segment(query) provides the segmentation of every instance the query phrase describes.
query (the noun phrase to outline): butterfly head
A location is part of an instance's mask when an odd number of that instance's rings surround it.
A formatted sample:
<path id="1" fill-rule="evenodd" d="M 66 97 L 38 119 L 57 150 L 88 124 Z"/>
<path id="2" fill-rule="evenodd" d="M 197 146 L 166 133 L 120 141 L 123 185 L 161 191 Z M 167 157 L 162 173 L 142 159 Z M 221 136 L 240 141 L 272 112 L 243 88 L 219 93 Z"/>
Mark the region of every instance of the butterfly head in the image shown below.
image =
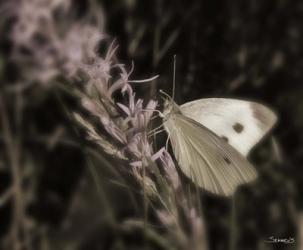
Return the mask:
<path id="1" fill-rule="evenodd" d="M 167 117 L 172 114 L 180 113 L 180 109 L 179 107 L 173 100 L 170 96 L 161 90 L 160 89 L 160 93 L 163 94 L 162 99 L 164 100 L 163 117 L 163 118 Z"/>

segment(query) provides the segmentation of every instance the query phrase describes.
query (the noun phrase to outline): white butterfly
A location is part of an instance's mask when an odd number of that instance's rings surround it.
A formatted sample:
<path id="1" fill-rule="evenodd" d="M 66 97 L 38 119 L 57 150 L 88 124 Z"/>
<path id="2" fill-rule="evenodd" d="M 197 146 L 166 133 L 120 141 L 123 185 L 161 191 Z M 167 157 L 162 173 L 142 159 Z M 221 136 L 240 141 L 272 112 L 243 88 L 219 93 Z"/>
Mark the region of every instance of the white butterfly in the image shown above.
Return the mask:
<path id="1" fill-rule="evenodd" d="M 227 196 L 233 194 L 237 186 L 241 184 L 250 182 L 257 177 L 256 171 L 246 158 L 249 152 L 265 135 L 273 126 L 277 120 L 277 116 L 269 108 L 257 103 L 233 99 L 217 98 L 210 98 L 189 102 L 179 106 L 170 99 L 165 101 L 163 115 L 163 125 L 169 136 L 172 148 L 176 158 L 183 173 L 193 181 L 197 185 L 215 194 Z"/>

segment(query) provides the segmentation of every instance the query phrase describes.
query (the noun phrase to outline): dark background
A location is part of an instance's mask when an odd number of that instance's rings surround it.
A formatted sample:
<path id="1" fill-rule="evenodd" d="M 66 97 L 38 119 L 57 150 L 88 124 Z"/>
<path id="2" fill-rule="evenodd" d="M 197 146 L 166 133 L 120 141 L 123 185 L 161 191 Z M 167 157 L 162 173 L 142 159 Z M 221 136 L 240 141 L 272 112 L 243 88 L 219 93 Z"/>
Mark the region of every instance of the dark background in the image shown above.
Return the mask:
<path id="1" fill-rule="evenodd" d="M 295 237 L 298 243 L 299 237 L 295 234 L 299 223 L 297 215 L 301 211 L 302 167 L 302 88 L 302 35 L 300 31 L 303 24 L 303 4 L 299 1 L 281 1 L 129 1 L 134 4 L 108 1 L 104 4 L 107 15 L 107 29 L 119 41 L 121 58 L 135 61 L 135 77 L 147 76 L 152 71 L 160 74 L 159 87 L 171 94 L 172 80 L 173 55 L 177 54 L 177 74 L 176 100 L 179 104 L 203 97 L 233 97 L 258 101 L 271 106 L 279 115 L 279 121 L 272 134 L 278 142 L 283 158 L 282 163 L 272 160 L 272 150 L 269 138 L 251 154 L 251 159 L 261 175 L 253 189 L 242 188 L 235 196 L 239 229 L 238 249 L 259 249 L 258 243 L 269 236 L 284 237 Z M 228 236 L 228 228 L 224 223 L 224 217 L 228 216 L 230 206 L 229 202 L 204 196 L 203 203 L 210 241 L 211 249 L 225 249 Z M 132 52 L 131 45 L 140 29 L 145 30 L 136 50 Z M 277 245 L 268 248 L 287 249 L 294 246 Z M 161 58 L 157 54 L 161 48 L 165 52 Z M 172 41 L 168 47 L 164 45 Z"/>
<path id="2" fill-rule="evenodd" d="M 163 89 L 170 94 L 172 87 L 173 55 L 177 54 L 176 89 L 176 102 L 180 104 L 188 101 L 205 97 L 230 97 L 253 100 L 263 103 L 273 108 L 279 116 L 279 121 L 272 133 L 279 149 L 279 155 L 274 149 L 271 135 L 267 138 L 250 154 L 250 159 L 258 170 L 259 178 L 254 184 L 240 188 L 233 199 L 218 198 L 202 193 L 202 204 L 209 242 L 209 249 L 227 249 L 230 239 L 231 227 L 230 223 L 231 205 L 235 204 L 236 218 L 236 249 L 300 249 L 298 230 L 301 226 L 299 219 L 302 208 L 302 171 L 303 85 L 303 59 L 302 54 L 303 2 L 298 0 L 247 1 L 189 0 L 169 1 L 109 0 L 100 2 L 105 15 L 105 30 L 119 45 L 117 56 L 122 63 L 131 66 L 132 60 L 136 68 L 130 79 L 140 79 L 159 74 L 159 78 L 155 85 L 139 84 L 134 87 L 141 96 L 158 98 L 158 90 Z M 32 191 L 34 197 L 28 206 L 27 213 L 41 228 L 41 234 L 46 230 L 46 235 L 54 249 L 65 249 L 61 246 L 78 246 L 70 249 L 110 249 L 115 236 L 108 225 L 102 221 L 104 204 L 99 204 L 97 192 L 90 174 L 85 165 L 84 153 L 79 148 L 59 144 L 52 148 L 43 147 L 35 141 L 28 140 L 23 144 L 28 157 L 23 162 L 34 161 L 36 166 L 33 170 L 36 181 Z M 74 131 L 73 126 L 59 104 L 55 93 L 50 90 L 41 94 L 30 94 L 32 98 L 24 116 L 28 124 L 25 128 L 33 127 L 42 133 L 49 133 L 59 126 L 66 128 L 67 137 L 82 141 Z M 119 190 L 108 189 L 112 207 L 118 218 L 124 218 L 135 213 L 128 203 L 128 196 Z M 1 77 L 3 83 L 12 82 L 16 77 L 16 69 L 5 60 L 10 47 L 9 42 L 3 40 L 1 44 L 1 57 L 5 66 Z M 11 202 L 0 208 L 0 233 L 4 236 L 10 226 Z M 278 244 L 264 244 L 264 240 L 271 236 L 285 238 L 294 237 L 297 243 L 292 245 Z M 8 171 L 2 171 L 0 178 L 0 190 L 4 189 L 11 183 Z M 75 1 L 74 5 L 80 17 L 87 9 L 87 1 Z M 71 109 L 75 109 L 76 103 L 63 94 L 62 98 Z M 165 139 L 163 135 L 158 143 L 164 145 Z M 137 242 L 136 238 L 130 237 L 130 241 Z"/>

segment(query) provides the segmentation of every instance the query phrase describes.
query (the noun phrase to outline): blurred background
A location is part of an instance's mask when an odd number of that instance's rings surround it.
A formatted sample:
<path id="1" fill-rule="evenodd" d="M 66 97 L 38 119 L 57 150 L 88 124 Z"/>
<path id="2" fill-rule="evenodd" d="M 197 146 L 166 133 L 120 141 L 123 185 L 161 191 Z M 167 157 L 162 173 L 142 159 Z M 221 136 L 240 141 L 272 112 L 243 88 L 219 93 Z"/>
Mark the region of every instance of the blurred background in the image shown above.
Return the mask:
<path id="1" fill-rule="evenodd" d="M 227 97 L 252 100 L 268 105 L 278 114 L 279 120 L 271 134 L 248 156 L 260 175 L 257 181 L 239 188 L 233 199 L 217 197 L 201 192 L 201 201 L 208 246 L 210 250 L 233 249 L 303 249 L 302 191 L 303 187 L 303 133 L 303 38 L 300 31 L 303 26 L 303 2 L 298 0 L 239 1 L 199 0 L 167 0 L 141 1 L 137 0 L 73 1 L 15 0 L 1 2 L 0 43 L 0 105 L 1 109 L 0 154 L 0 233 L 3 249 L 142 249 L 140 232 L 130 232 L 122 236 L 114 230 L 105 218 L 109 210 L 118 221 L 140 214 L 134 207 L 130 192 L 109 182 L 107 167 L 112 160 L 101 152 L 92 161 L 97 165 L 100 173 L 91 174 L 82 145 L 86 144 L 85 137 L 77 131 L 68 114 L 80 108 L 76 100 L 55 85 L 69 74 L 58 77 L 50 83 L 48 79 L 63 65 L 70 70 L 64 61 L 54 61 L 51 48 L 39 50 L 53 39 L 52 29 L 63 35 L 74 27 L 87 23 L 119 45 L 115 55 L 129 70 L 134 62 L 134 70 L 130 79 L 142 79 L 160 74 L 159 78 L 151 84 L 133 84 L 138 96 L 157 99 L 159 88 L 172 93 L 173 55 L 177 54 L 176 86 L 175 99 L 178 104 L 205 97 Z M 19 240 L 8 237 L 21 213 L 26 230 L 20 233 L 23 244 L 17 245 L 10 242 Z M 282 239 L 294 238 L 294 244 L 279 243 L 275 244 L 265 243 L 271 236 Z M 76 60 L 76 53 L 67 42 L 61 50 L 71 53 L 70 58 Z M 81 40 L 87 33 L 75 32 L 75 41 Z M 165 134 L 158 137 L 157 144 L 165 145 Z M 13 192 L 20 182 L 21 196 Z M 21 19 L 22 11 L 26 12 L 31 18 Z M 36 32 L 33 39 L 28 37 L 32 28 Z M 42 8 L 35 7 L 42 2 L 47 2 Z M 145 249 L 159 249 L 151 245 Z"/>

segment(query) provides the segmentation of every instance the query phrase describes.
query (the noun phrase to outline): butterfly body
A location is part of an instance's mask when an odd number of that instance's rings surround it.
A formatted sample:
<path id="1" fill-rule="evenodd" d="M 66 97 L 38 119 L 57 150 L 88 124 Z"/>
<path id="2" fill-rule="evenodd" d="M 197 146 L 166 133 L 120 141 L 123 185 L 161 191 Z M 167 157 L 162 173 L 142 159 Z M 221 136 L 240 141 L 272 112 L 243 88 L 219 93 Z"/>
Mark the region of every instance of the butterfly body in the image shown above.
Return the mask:
<path id="1" fill-rule="evenodd" d="M 197 185 L 215 194 L 227 196 L 233 194 L 237 186 L 254 180 L 257 176 L 255 169 L 246 158 L 247 155 L 253 146 L 263 138 L 277 120 L 276 116 L 271 110 L 261 104 L 239 100 L 220 98 L 210 98 L 208 99 L 202 99 L 184 104 L 179 106 L 171 100 L 167 100 L 164 105 L 163 117 L 164 128 L 168 133 L 173 151 L 176 158 L 183 173 Z"/>

